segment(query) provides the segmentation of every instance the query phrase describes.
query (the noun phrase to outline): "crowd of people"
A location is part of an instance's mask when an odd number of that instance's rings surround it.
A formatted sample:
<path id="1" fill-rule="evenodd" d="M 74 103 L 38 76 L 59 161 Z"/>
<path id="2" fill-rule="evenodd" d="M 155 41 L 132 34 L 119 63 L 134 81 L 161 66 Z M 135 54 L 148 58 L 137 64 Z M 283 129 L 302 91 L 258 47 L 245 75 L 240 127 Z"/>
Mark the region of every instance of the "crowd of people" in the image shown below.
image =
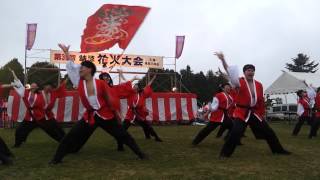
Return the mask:
<path id="1" fill-rule="evenodd" d="M 151 83 L 155 80 L 155 75 L 144 88 L 138 83 L 133 83 L 137 78 L 126 80 L 120 70 L 121 77 L 125 82 L 115 86 L 108 71 L 100 73 L 99 79 L 95 79 L 96 67 L 91 61 L 84 61 L 80 64 L 75 64 L 69 54 L 69 46 L 58 44 L 68 60 L 66 67 L 69 79 L 77 90 L 85 111 L 82 118 L 74 124 L 67 134 L 56 120 L 52 109 L 57 99 L 65 96 L 66 79 L 55 90 L 51 84 L 46 84 L 41 92 L 36 83 L 32 83 L 30 88 L 25 88 L 11 69 L 14 79 L 14 83 L 1 85 L 1 89 L 6 88 L 14 88 L 22 99 L 27 109 L 23 120 L 16 129 L 14 148 L 20 148 L 34 128 L 38 127 L 45 131 L 49 136 L 59 143 L 50 164 L 60 164 L 66 155 L 78 152 L 85 144 L 97 127 L 101 128 L 115 139 L 118 145 L 118 151 L 123 151 L 126 144 L 141 160 L 149 158 L 140 148 L 133 137 L 127 130 L 133 123 L 142 127 L 146 139 L 153 137 L 158 142 L 162 142 L 162 140 L 146 119 L 148 112 L 145 101 L 152 93 Z M 242 145 L 241 140 L 248 125 L 257 139 L 265 140 L 269 146 L 273 154 L 290 155 L 291 153 L 282 146 L 276 134 L 265 119 L 265 104 L 262 84 L 254 79 L 255 71 L 255 65 L 248 64 L 243 67 L 243 77 L 240 76 L 237 66 L 229 66 L 222 52 L 214 53 L 221 62 L 229 78 L 229 82 L 220 85 L 221 92 L 215 94 L 212 101 L 209 105 L 204 116 L 209 118 L 209 122 L 193 139 L 192 144 L 196 146 L 213 131 L 220 126 L 217 137 L 221 137 L 226 130 L 228 131 L 219 155 L 220 158 L 229 158 L 233 153 L 238 145 Z M 315 137 L 320 124 L 320 88 L 317 94 L 311 86 L 306 91 L 301 90 L 296 93 L 299 97 L 298 110 L 299 120 L 294 129 L 292 135 L 296 136 L 304 122 L 307 121 L 311 127 L 309 138 Z M 0 137 L 0 161 L 4 164 L 11 164 L 13 155 L 3 140 Z M 128 110 L 125 117 L 121 117 L 119 99 L 128 98 Z"/>

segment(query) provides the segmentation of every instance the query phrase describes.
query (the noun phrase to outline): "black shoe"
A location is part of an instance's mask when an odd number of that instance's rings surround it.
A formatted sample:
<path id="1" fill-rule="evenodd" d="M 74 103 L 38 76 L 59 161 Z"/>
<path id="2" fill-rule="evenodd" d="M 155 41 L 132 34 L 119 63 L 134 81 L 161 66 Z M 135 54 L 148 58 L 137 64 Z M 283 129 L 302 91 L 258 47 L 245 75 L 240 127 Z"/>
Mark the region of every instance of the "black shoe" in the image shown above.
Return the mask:
<path id="1" fill-rule="evenodd" d="M 148 160 L 149 158 L 146 154 L 142 153 L 138 155 L 139 159 L 144 160 Z"/>
<path id="2" fill-rule="evenodd" d="M 193 141 L 192 144 L 193 147 L 195 147 L 199 144 Z"/>
<path id="3" fill-rule="evenodd" d="M 150 136 L 146 136 L 145 139 L 151 139 L 151 137 Z"/>
<path id="4" fill-rule="evenodd" d="M 123 146 L 122 147 L 118 147 L 117 150 L 117 151 L 122 152 L 125 150 Z"/>
<path id="5" fill-rule="evenodd" d="M 8 155 L 9 157 L 14 158 L 15 158 L 15 155 L 11 152 L 9 152 Z"/>
<path id="6" fill-rule="evenodd" d="M 56 165 L 62 163 L 62 161 L 60 160 L 52 160 L 48 163 L 51 165 Z"/>
<path id="7" fill-rule="evenodd" d="M 281 150 L 283 151 L 275 152 L 274 153 L 274 154 L 285 155 L 291 155 L 292 153 L 286 150 Z"/>
<path id="8" fill-rule="evenodd" d="M 12 165 L 13 163 L 12 159 L 8 158 L 6 158 L 1 161 L 3 165 Z"/>
<path id="9" fill-rule="evenodd" d="M 159 142 L 163 142 L 163 140 L 158 137 L 159 138 L 155 138 L 155 141 Z"/>
<path id="10" fill-rule="evenodd" d="M 219 159 L 222 160 L 230 158 L 230 156 L 226 156 L 225 154 L 220 154 Z"/>
<path id="11" fill-rule="evenodd" d="M 16 144 L 12 147 L 14 148 L 18 148 L 22 145 L 20 144 Z"/>

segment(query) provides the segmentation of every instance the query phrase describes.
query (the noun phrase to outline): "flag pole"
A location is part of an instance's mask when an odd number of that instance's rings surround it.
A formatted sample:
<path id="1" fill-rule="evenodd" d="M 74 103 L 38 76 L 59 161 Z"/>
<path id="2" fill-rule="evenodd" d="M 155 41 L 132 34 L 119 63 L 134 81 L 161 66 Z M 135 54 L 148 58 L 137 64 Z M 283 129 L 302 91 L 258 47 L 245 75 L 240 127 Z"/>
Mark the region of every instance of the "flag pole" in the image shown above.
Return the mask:
<path id="1" fill-rule="evenodd" d="M 27 43 L 28 39 L 27 41 L 28 33 L 28 24 L 26 24 L 26 35 L 25 44 L 24 51 L 25 49 L 24 64 L 24 76 L 25 74 L 24 79 L 24 85 L 28 84 L 27 83 L 27 68 L 26 70 L 27 66 L 26 68 L 27 64 L 26 66 L 27 62 Z"/>
<path id="2" fill-rule="evenodd" d="M 176 65 L 177 59 L 175 56 L 175 64 L 174 62 L 175 68 L 175 72 L 174 70 L 175 74 L 175 81 L 174 85 L 175 83 L 175 88 L 177 88 L 177 73 L 176 69 L 177 65 L 176 67 L 177 63 Z"/>

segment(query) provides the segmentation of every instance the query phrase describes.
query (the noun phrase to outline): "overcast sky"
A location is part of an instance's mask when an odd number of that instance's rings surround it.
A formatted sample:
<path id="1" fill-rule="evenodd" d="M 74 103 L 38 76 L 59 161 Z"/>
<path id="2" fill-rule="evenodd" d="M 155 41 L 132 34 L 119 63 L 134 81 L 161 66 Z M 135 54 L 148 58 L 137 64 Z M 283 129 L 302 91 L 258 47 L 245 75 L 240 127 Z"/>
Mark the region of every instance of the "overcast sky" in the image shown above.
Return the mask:
<path id="1" fill-rule="evenodd" d="M 318 62 L 320 58 L 319 42 L 320 38 L 320 14 L 319 10 L 320 1 L 316 0 L 200 0 L 115 0 L 111 1 L 89 0 L 1 0 L 0 11 L 0 21 L 2 25 L 0 31 L 0 61 L 1 66 L 16 56 L 23 64 L 24 54 L 26 23 L 38 23 L 38 30 L 34 48 L 47 49 L 57 49 L 57 43 L 62 42 L 70 44 L 72 50 L 80 50 L 80 38 L 88 17 L 94 13 L 101 6 L 108 3 L 113 4 L 143 5 L 151 8 L 149 15 L 127 49 L 126 53 L 146 55 L 173 56 L 175 49 L 175 35 L 186 35 L 186 39 L 184 51 L 178 62 L 178 69 L 184 68 L 188 63 L 194 71 L 206 71 L 210 69 L 216 70 L 221 66 L 219 61 L 213 56 L 213 52 L 220 50 L 224 52 L 229 63 L 241 66 L 247 63 L 252 63 L 256 65 L 257 79 L 263 82 L 266 88 L 279 76 L 284 68 L 284 64 L 301 52 L 305 53 Z M 114 48 L 108 52 L 119 53 L 120 49 Z"/>

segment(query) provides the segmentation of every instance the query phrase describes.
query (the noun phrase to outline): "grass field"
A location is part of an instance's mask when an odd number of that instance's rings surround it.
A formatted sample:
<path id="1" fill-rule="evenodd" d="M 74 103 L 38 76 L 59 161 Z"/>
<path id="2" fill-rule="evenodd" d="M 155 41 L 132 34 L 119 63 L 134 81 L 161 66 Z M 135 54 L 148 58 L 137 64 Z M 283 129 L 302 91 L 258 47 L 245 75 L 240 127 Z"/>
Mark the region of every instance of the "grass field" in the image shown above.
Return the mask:
<path id="1" fill-rule="evenodd" d="M 53 166 L 48 164 L 56 148 L 57 144 L 47 136 L 39 129 L 35 130 L 29 137 L 28 142 L 19 149 L 13 149 L 15 156 L 14 165 L 10 166 L 0 166 L 0 180 L 23 179 L 27 180 L 42 179 L 278 179 L 320 179 L 320 137 L 312 140 L 307 139 L 308 127 L 304 126 L 298 137 L 291 137 L 290 133 L 293 125 L 281 124 L 272 124 L 272 126 L 279 136 L 280 140 L 286 148 L 295 154 L 288 156 L 272 155 L 269 149 L 264 141 L 254 139 L 250 130 L 246 132 L 247 137 L 243 139 L 244 146 L 239 147 L 234 154 L 232 158 L 224 160 L 218 159 L 218 154 L 223 143 L 223 139 L 216 139 L 213 133 L 198 146 L 194 148 L 190 145 L 193 137 L 203 126 L 164 126 L 154 127 L 165 142 L 161 143 L 157 143 L 152 140 L 145 140 L 142 131 L 139 127 L 133 127 L 129 129 L 130 133 L 135 137 L 138 143 L 145 152 L 150 156 L 150 160 L 138 160 L 134 154 L 126 147 L 125 152 L 116 152 L 116 142 L 101 129 L 97 130 L 84 147 L 78 154 L 67 156 L 61 165 Z M 11 147 L 13 143 L 14 130 L 0 130 L 0 134 Z"/>

